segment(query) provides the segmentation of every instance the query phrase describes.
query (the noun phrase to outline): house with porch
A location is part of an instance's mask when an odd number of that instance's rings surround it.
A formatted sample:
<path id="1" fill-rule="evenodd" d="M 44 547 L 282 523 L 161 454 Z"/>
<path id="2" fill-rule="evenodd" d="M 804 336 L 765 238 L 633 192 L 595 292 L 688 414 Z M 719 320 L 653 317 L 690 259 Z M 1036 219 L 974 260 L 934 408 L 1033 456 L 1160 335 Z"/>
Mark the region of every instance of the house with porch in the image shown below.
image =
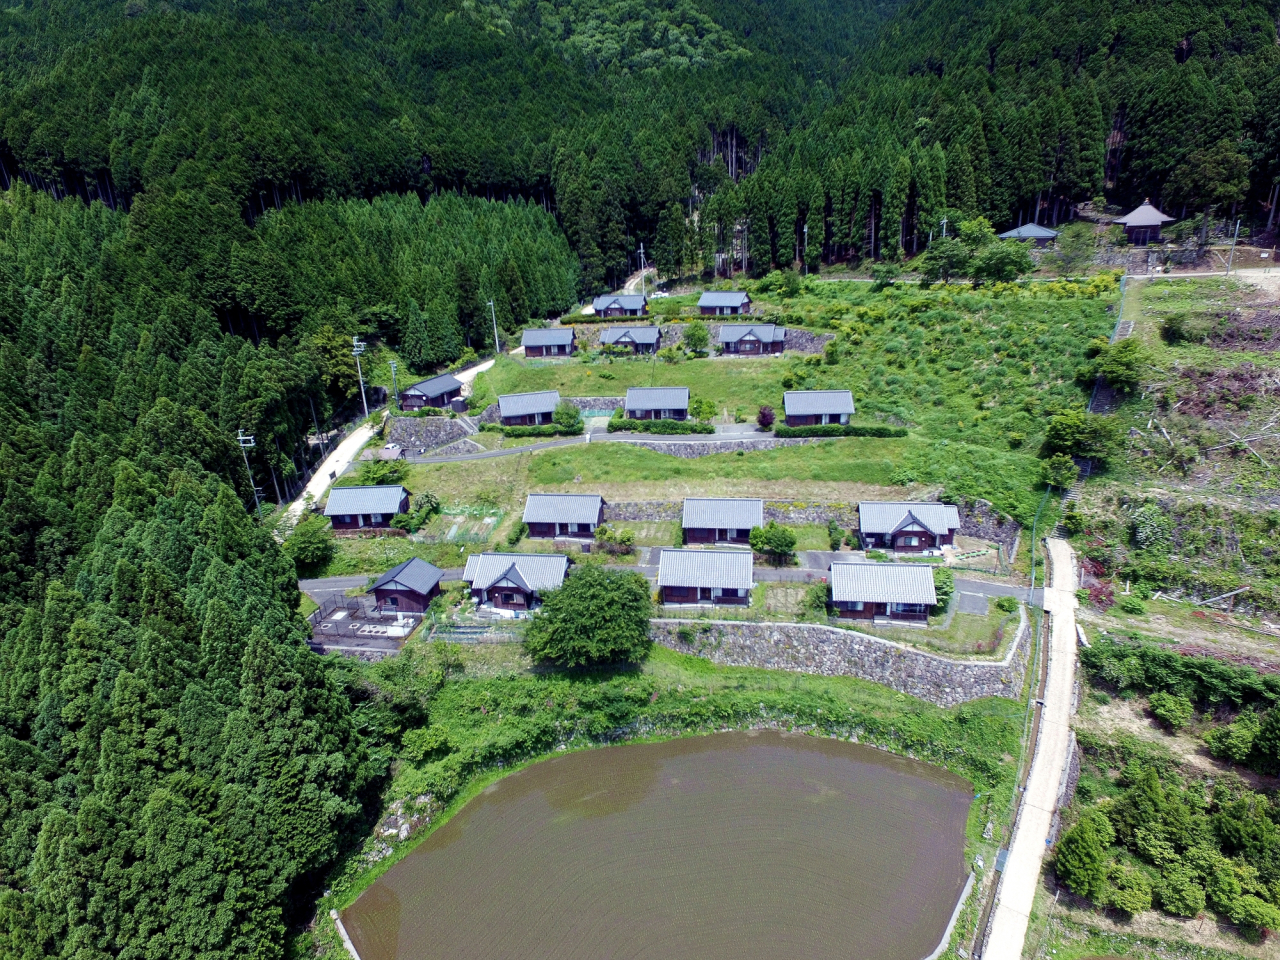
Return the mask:
<path id="1" fill-rule="evenodd" d="M 383 574 L 371 587 L 377 611 L 385 613 L 422 613 L 426 611 L 432 599 L 440 593 L 439 584 L 444 572 L 434 565 L 415 557 L 405 561 Z"/>
<path id="2" fill-rule="evenodd" d="M 530 358 L 560 356 L 569 356 L 575 351 L 575 330 L 571 327 L 557 327 L 544 329 L 526 329 L 522 335 L 522 345 L 525 351 L 525 356 Z"/>
<path id="3" fill-rule="evenodd" d="M 326 503 L 324 515 L 331 520 L 334 531 L 372 530 L 389 528 L 392 520 L 397 514 L 409 512 L 409 493 L 401 485 L 380 485 L 376 486 L 344 486 L 331 488 Z"/>
<path id="4" fill-rule="evenodd" d="M 830 594 L 833 607 L 840 618 L 870 620 L 876 623 L 927 623 L 929 610 L 936 602 L 932 567 L 922 564 L 836 561 L 830 565 Z"/>
<path id="5" fill-rule="evenodd" d="M 560 401 L 558 390 L 545 391 L 499 396 L 499 413 L 502 424 L 506 426 L 524 426 L 543 425 L 552 423 L 554 412 Z"/>
<path id="6" fill-rule="evenodd" d="M 590 539 L 594 537 L 596 528 L 603 523 L 604 500 L 599 495 L 583 494 L 552 494 L 532 493 L 527 496 L 523 519 L 528 528 L 528 537 L 533 538 L 573 538 Z"/>
<path id="7" fill-rule="evenodd" d="M 749 544 L 749 535 L 752 527 L 764 527 L 763 501 L 759 499 L 711 498 L 686 498 L 683 503 L 682 525 L 685 543 L 716 543 Z"/>
<path id="8" fill-rule="evenodd" d="M 536 608 L 540 604 L 542 594 L 562 586 L 568 567 L 568 557 L 562 554 L 486 553 L 469 555 L 463 577 L 471 586 L 472 595 L 479 606 L 517 614 Z"/>
<path id="9" fill-rule="evenodd" d="M 747 293 L 740 291 L 709 291 L 702 294 L 699 300 L 698 307 L 701 315 L 709 316 L 740 315 L 750 313 L 752 301 Z"/>
<path id="10" fill-rule="evenodd" d="M 852 395 L 850 390 L 809 390 L 805 391 L 788 391 L 784 393 L 785 424 L 790 427 L 837 424 L 842 425 L 848 424 L 850 417 L 855 411 Z"/>
<path id="11" fill-rule="evenodd" d="M 1037 247 L 1045 247 L 1059 236 L 1058 231 L 1033 223 L 1028 223 L 1000 234 L 998 239 L 1021 241 L 1033 241 Z"/>
<path id="12" fill-rule="evenodd" d="M 785 327 L 767 323 L 759 324 L 722 324 L 719 329 L 718 342 L 724 354 L 745 355 L 780 354 L 784 351 L 786 332 Z"/>
<path id="13" fill-rule="evenodd" d="M 609 327 L 602 331 L 600 341 L 603 346 L 614 346 L 620 348 L 629 348 L 635 354 L 652 354 L 661 348 L 661 329 L 656 326 L 634 326 L 632 327 Z"/>
<path id="14" fill-rule="evenodd" d="M 624 410 L 627 418 L 641 420 L 654 420 L 661 419 L 686 420 L 688 416 L 689 400 L 689 389 L 685 387 L 652 387 L 648 388 L 632 387 L 627 390 L 624 402 Z"/>
<path id="15" fill-rule="evenodd" d="M 446 374 L 412 384 L 400 393 L 400 408 L 405 411 L 415 411 L 427 407 L 443 409 L 449 406 L 452 401 L 461 396 L 463 383 L 451 374 Z"/>
<path id="16" fill-rule="evenodd" d="M 607 294 L 595 297 L 592 306 L 597 317 L 645 316 L 648 312 L 647 299 L 646 295 L 624 294 Z"/>
<path id="17" fill-rule="evenodd" d="M 956 505 L 933 502 L 859 502 L 860 536 L 864 549 L 878 549 L 898 552 L 917 553 L 954 544 L 954 535 L 961 525 Z"/>
<path id="18" fill-rule="evenodd" d="M 749 605 L 751 592 L 754 586 L 752 554 L 746 551 L 718 550 L 665 549 L 661 551 L 657 581 L 664 604 L 710 604 Z"/>
<path id="19" fill-rule="evenodd" d="M 1114 223 L 1122 225 L 1130 242 L 1138 246 L 1162 242 L 1161 231 L 1164 224 L 1172 222 L 1174 218 L 1165 215 L 1151 204 L 1147 199 L 1141 205 L 1123 216 L 1115 219 Z"/>

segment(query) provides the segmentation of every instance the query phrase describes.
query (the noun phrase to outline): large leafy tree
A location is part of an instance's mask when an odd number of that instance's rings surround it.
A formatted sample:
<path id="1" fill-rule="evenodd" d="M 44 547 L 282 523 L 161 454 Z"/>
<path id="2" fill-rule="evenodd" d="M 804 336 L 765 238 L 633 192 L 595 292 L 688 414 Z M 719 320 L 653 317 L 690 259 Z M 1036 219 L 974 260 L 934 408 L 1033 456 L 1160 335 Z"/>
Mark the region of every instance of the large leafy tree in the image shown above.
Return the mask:
<path id="1" fill-rule="evenodd" d="M 615 662 L 639 662 L 650 650 L 649 623 L 652 603 L 647 580 L 637 572 L 608 570 L 593 564 L 576 569 L 560 588 L 547 594 L 540 609 L 530 623 L 524 648 L 535 661 L 563 667 L 576 667 Z"/>

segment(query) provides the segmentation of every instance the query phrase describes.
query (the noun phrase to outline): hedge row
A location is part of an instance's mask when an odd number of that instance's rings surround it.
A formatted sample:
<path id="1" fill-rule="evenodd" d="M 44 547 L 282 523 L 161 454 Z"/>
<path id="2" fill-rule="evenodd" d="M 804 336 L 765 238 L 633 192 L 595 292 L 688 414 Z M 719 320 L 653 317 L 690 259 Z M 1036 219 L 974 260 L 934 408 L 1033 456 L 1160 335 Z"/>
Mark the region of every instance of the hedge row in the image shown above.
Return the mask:
<path id="1" fill-rule="evenodd" d="M 775 435 L 780 438 L 833 437 L 853 437 L 898 438 L 907 436 L 909 432 L 905 428 L 880 425 L 851 425 L 829 424 L 797 427 L 777 426 L 774 430 Z"/>
<path id="2" fill-rule="evenodd" d="M 490 432 L 499 432 L 510 438 L 545 436 L 572 436 L 581 435 L 585 429 L 580 421 L 575 427 L 566 428 L 556 424 L 552 424 L 525 426 L 508 426 L 490 423 L 482 424 L 480 430 Z"/>
<path id="3" fill-rule="evenodd" d="M 638 420 L 622 418 L 612 418 L 607 428 L 610 433 L 624 431 L 668 435 L 713 434 L 715 430 L 713 425 L 690 420 L 682 421 L 669 419 L 653 420 Z"/>

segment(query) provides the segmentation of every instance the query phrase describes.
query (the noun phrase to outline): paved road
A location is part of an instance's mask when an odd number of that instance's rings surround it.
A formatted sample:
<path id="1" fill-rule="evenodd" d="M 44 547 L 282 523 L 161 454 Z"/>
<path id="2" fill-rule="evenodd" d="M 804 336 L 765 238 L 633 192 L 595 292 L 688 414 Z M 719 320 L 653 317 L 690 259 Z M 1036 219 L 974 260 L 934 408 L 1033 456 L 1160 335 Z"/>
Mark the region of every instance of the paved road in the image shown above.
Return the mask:
<path id="1" fill-rule="evenodd" d="M 374 433 L 374 428 L 366 424 L 358 427 L 332 451 L 319 467 L 300 495 L 288 508 L 288 520 L 291 525 L 298 521 L 306 507 L 308 494 L 314 502 L 319 502 L 333 481 L 345 471 Z"/>
<path id="2" fill-rule="evenodd" d="M 1047 539 L 1051 564 L 1051 583 L 1044 593 L 1045 608 L 1051 616 L 1051 630 L 1048 648 L 1048 675 L 1035 752 L 1006 864 L 1001 878 L 989 934 L 982 960 L 1020 960 L 1035 894 L 1039 886 L 1040 873 L 1070 743 L 1070 726 L 1075 676 L 1077 638 L 1075 619 L 1075 559 L 1065 539 Z"/>

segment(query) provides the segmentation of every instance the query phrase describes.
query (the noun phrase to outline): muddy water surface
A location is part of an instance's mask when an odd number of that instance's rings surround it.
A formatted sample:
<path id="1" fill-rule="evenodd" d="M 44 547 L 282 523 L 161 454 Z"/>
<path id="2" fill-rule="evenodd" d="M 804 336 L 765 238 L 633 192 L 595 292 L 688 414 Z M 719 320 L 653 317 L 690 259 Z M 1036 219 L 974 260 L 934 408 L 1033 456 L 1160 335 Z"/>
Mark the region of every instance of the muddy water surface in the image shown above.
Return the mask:
<path id="1" fill-rule="evenodd" d="M 370 887 L 342 916 L 362 960 L 779 960 L 856 957 L 860 960 L 919 960 L 937 946 L 964 883 L 963 832 L 971 795 L 968 783 L 940 769 L 857 745 L 772 732 L 726 734 L 584 751 L 541 762 L 497 782 Z"/>

